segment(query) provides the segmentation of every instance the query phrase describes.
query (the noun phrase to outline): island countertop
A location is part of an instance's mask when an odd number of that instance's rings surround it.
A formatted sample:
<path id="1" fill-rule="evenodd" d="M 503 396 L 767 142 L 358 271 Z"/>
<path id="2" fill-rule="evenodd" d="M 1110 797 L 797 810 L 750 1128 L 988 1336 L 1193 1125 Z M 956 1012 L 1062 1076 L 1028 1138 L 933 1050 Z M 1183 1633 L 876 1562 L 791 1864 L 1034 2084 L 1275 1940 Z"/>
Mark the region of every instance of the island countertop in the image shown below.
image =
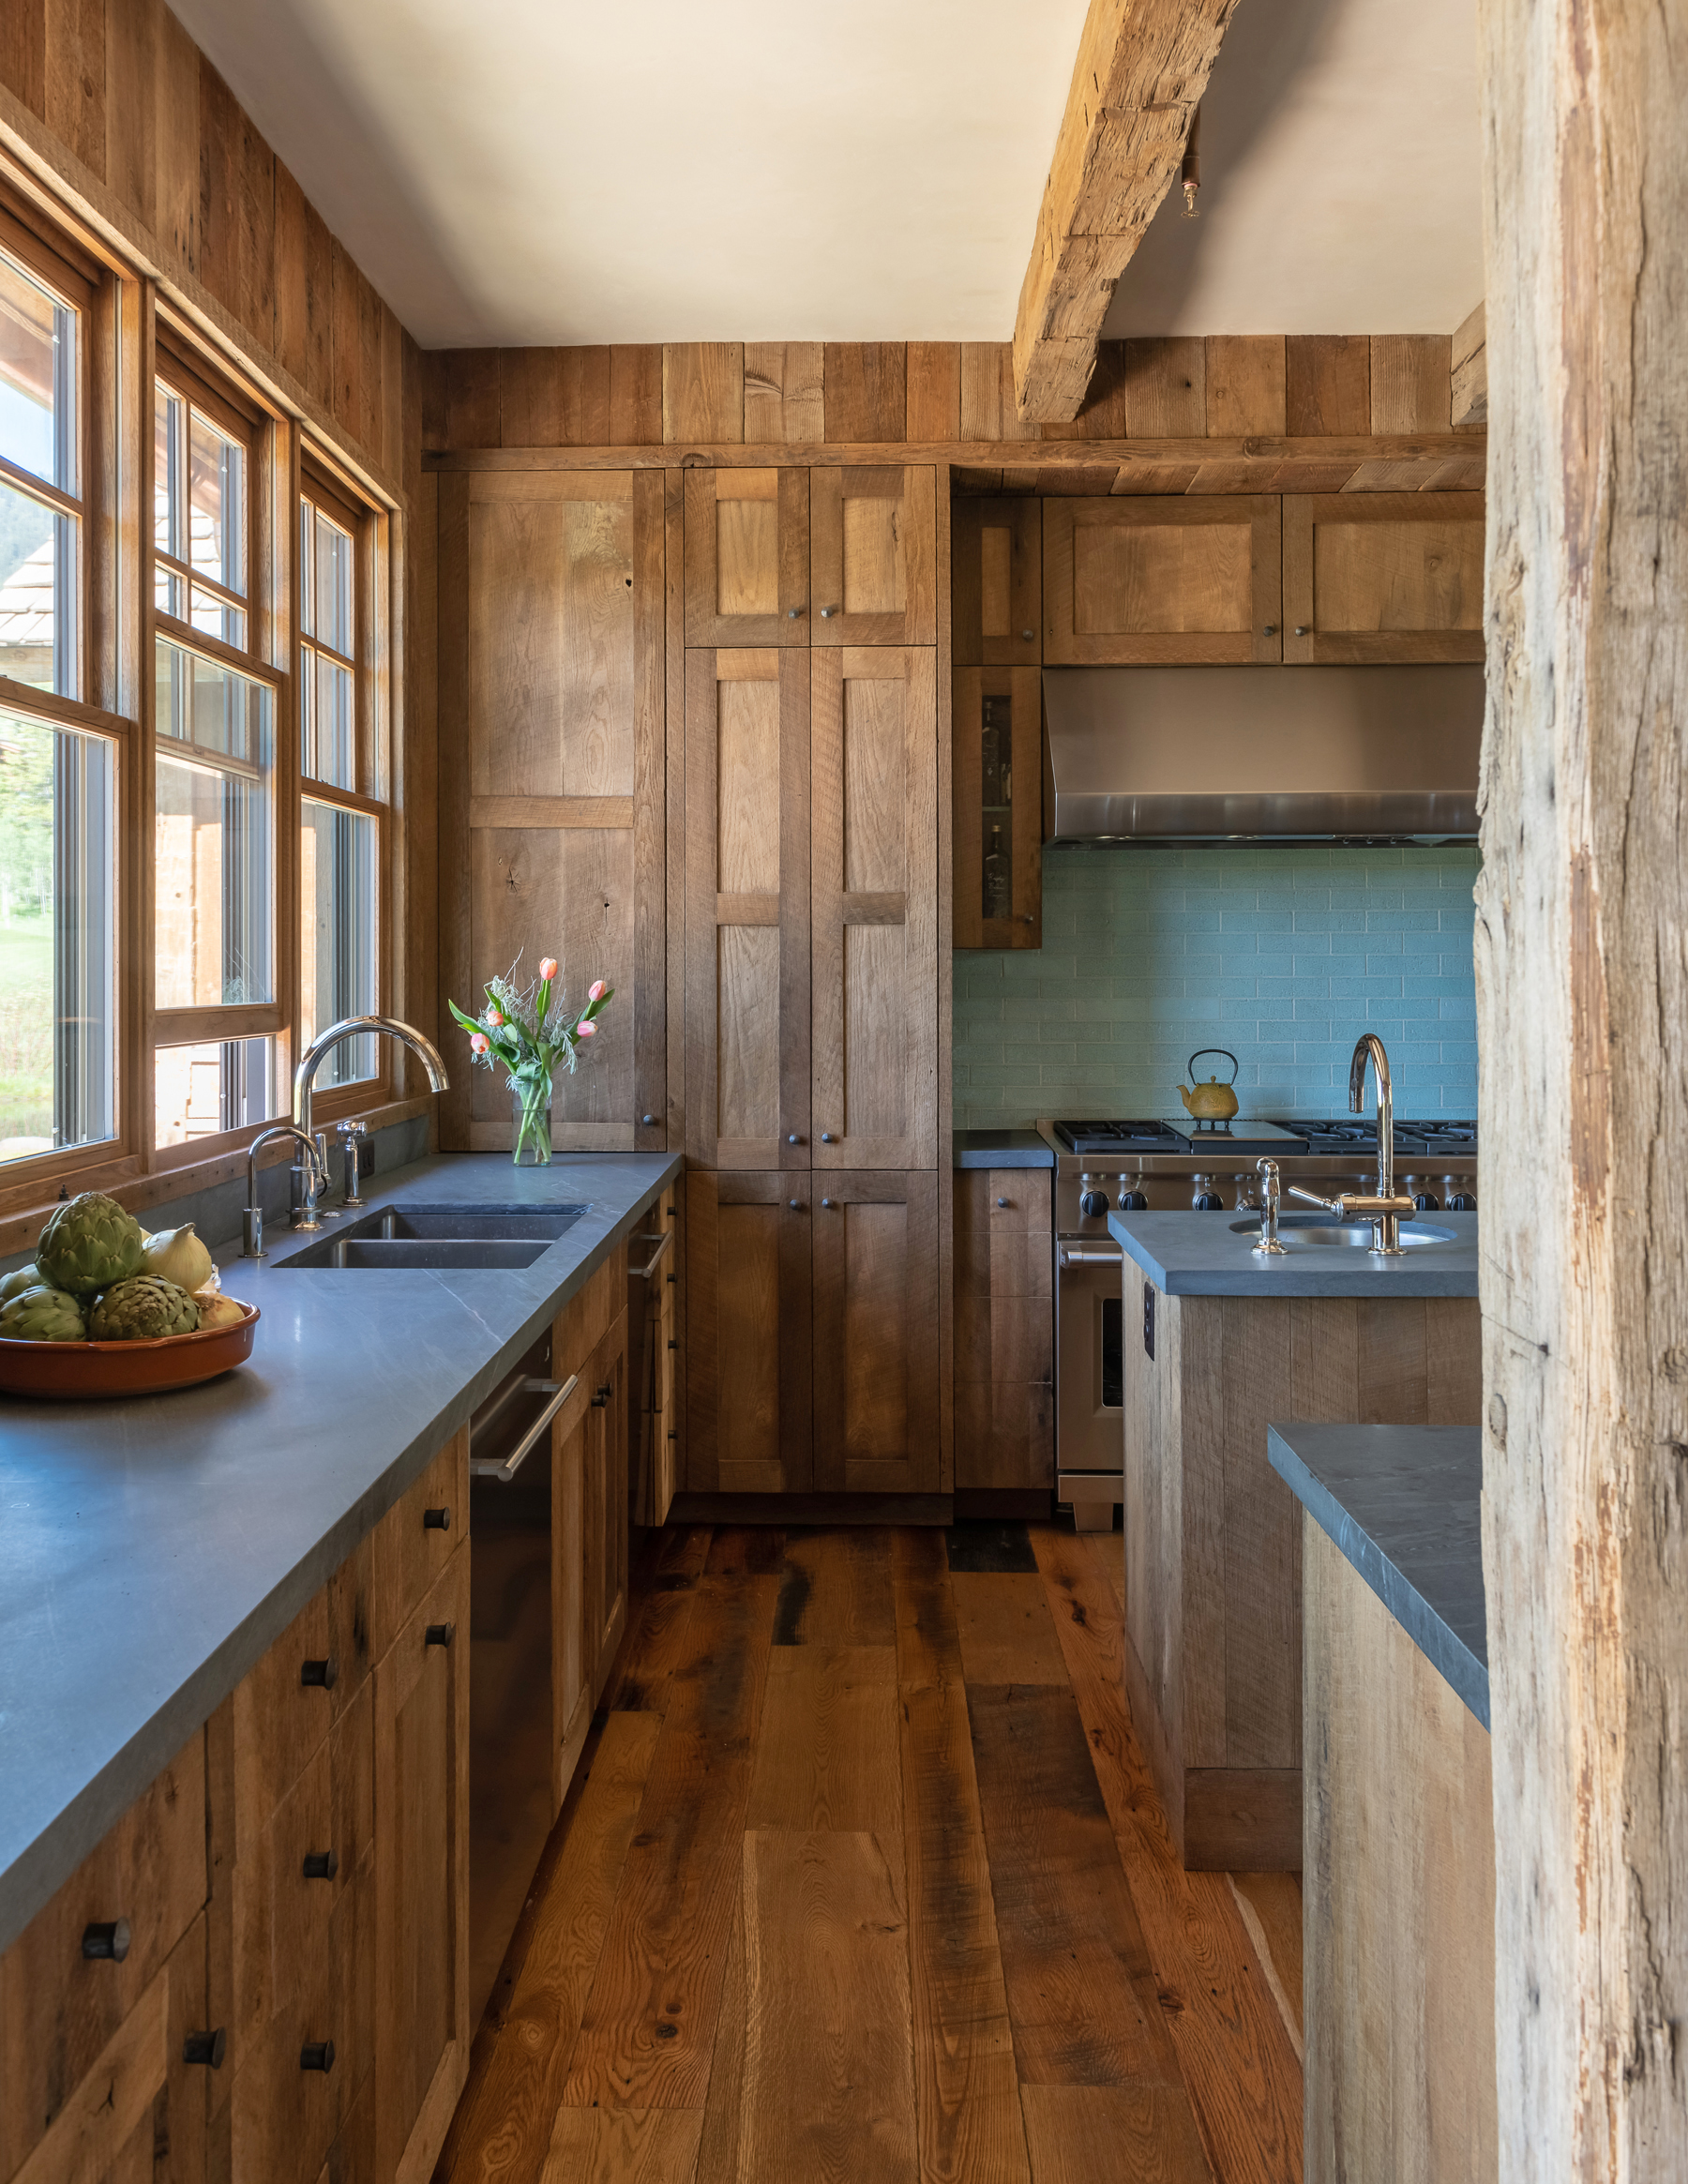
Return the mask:
<path id="1" fill-rule="evenodd" d="M 1288 1251 L 1280 1259 L 1260 1259 L 1254 1255 L 1255 1232 L 1239 1232 L 1231 1224 L 1246 1217 L 1233 1212 L 1176 1211 L 1108 1214 L 1108 1232 L 1162 1293 L 1169 1296 L 1475 1298 L 1478 1293 L 1478 1213 L 1438 1213 L 1421 1217 L 1427 1223 L 1454 1232 L 1453 1242 L 1412 1246 L 1398 1258 L 1381 1259 L 1362 1248 L 1339 1246 Z M 1301 1216 L 1285 1212 L 1286 1231 Z"/>
<path id="2" fill-rule="evenodd" d="M 251 1362 L 216 1380 L 169 1394 L 111 1402 L 47 1403 L 0 1396 L 0 1951 L 5 1950 L 532 1344 L 682 1167 L 678 1154 L 558 1154 L 548 1168 L 517 1170 L 505 1155 L 440 1155 L 370 1181 L 369 1203 L 580 1205 L 586 1212 L 527 1270 L 297 1270 L 270 1262 L 307 1241 L 272 1228 L 264 1262 L 218 1253 L 226 1288 L 263 1312 Z"/>

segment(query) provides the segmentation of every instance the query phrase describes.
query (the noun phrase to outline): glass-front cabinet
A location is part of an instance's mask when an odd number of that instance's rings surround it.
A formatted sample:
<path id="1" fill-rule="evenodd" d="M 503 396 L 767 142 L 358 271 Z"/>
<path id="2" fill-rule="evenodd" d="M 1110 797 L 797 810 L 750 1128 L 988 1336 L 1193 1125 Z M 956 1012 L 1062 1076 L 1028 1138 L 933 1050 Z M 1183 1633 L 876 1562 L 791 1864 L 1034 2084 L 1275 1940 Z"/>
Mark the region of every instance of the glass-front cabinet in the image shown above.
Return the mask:
<path id="1" fill-rule="evenodd" d="M 1042 729 L 1041 709 L 1041 503 L 1033 496 L 1006 499 L 959 498 L 953 506 L 954 645 L 952 757 L 954 804 L 954 944 L 964 949 L 1041 946 Z"/>

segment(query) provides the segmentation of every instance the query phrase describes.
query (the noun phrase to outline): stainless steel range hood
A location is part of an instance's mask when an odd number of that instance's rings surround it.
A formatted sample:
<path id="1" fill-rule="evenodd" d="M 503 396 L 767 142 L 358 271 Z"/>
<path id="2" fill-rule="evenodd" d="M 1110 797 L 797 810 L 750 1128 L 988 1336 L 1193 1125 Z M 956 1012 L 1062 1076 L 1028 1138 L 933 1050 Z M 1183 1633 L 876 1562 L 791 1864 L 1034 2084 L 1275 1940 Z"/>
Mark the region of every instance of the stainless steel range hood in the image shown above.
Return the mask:
<path id="1" fill-rule="evenodd" d="M 1371 667 L 1299 666 L 1048 668 L 1042 672 L 1046 726 L 1044 833 L 1047 843 L 1260 839 L 1445 842 L 1474 839 L 1484 691 L 1481 665 Z"/>

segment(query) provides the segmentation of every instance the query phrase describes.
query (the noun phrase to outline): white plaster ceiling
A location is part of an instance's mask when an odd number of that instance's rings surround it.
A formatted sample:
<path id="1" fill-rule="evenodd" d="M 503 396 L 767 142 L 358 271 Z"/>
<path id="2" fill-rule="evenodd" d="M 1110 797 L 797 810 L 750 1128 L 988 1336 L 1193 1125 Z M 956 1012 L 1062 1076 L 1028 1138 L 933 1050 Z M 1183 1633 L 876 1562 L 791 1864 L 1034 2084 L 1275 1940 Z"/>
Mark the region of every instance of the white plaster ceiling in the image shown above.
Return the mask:
<path id="1" fill-rule="evenodd" d="M 384 296 L 424 346 L 746 339 L 1005 339 L 1009 335 L 1086 3 L 1082 0 L 175 0 L 175 11 Z M 1164 206 L 1116 298 L 1108 332 L 1446 331 L 1482 293 L 1473 0 L 1241 0 L 1203 111 L 1203 218 L 1184 224 Z"/>

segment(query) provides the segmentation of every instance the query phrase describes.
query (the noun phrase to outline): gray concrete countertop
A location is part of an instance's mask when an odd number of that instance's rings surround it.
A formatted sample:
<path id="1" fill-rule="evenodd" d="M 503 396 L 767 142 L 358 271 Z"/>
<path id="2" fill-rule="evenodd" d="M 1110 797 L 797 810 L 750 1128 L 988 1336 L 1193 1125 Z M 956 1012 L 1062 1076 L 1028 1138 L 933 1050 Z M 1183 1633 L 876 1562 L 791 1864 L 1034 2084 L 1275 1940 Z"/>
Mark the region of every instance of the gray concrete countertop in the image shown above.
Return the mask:
<path id="1" fill-rule="evenodd" d="M 1329 1537 L 1485 1728 L 1490 1726 L 1485 1603 L 1481 1550 L 1482 1435 L 1478 1427 L 1287 1423 L 1268 1427 L 1269 1460 Z"/>
<path id="2" fill-rule="evenodd" d="M 958 1169 L 969 1168 L 989 1169 L 1051 1167 L 1056 1164 L 1053 1150 L 1035 1131 L 1027 1129 L 995 1130 L 961 1130 L 954 1132 L 954 1167 Z"/>
<path id="3" fill-rule="evenodd" d="M 263 1311 L 251 1362 L 211 1383 L 151 1398 L 64 1405 L 0 1397 L 0 1945 L 2 1951 L 220 1702 L 640 1217 L 682 1165 L 678 1154 L 558 1154 L 550 1168 L 517 1170 L 505 1155 L 439 1155 L 366 1183 L 369 1207 L 389 1203 L 584 1204 L 588 1211 L 528 1269 L 517 1271 L 299 1270 L 270 1263 L 308 1241 L 272 1226 L 263 1263 L 219 1252 L 225 1288 Z"/>
<path id="4" fill-rule="evenodd" d="M 1412 1247 L 1397 1259 L 1379 1259 L 1364 1249 L 1342 1247 L 1289 1251 L 1281 1258 L 1263 1260 L 1253 1256 L 1254 1234 L 1234 1232 L 1231 1223 L 1245 1217 L 1230 1212 L 1177 1212 L 1109 1213 L 1108 1231 L 1163 1294 L 1267 1297 L 1476 1297 L 1478 1293 L 1478 1214 L 1438 1213 L 1423 1219 L 1454 1232 L 1454 1242 Z"/>

